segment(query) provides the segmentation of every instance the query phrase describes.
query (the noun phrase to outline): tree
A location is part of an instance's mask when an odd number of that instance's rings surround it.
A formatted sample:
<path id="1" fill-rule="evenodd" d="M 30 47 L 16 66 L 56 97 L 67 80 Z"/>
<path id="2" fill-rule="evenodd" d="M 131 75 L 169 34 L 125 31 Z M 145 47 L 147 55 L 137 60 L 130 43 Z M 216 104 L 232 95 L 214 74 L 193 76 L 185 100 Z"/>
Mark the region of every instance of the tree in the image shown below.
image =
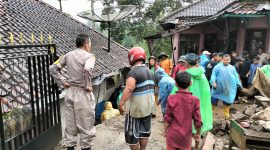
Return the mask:
<path id="1" fill-rule="evenodd" d="M 114 0 L 120 5 L 136 5 L 136 11 L 126 18 L 122 20 L 115 22 L 111 23 L 111 35 L 113 40 L 122 44 L 128 48 L 135 46 L 141 46 L 144 48 L 148 49 L 146 42 L 143 38 L 147 36 L 162 32 L 162 30 L 158 22 L 162 18 L 178 8 L 182 7 L 182 4 L 180 0 L 156 0 L 150 4 L 149 0 Z M 168 54 L 172 54 L 171 37 L 166 37 L 168 38 L 163 38 L 156 41 L 156 49 L 155 53 L 156 57 L 162 50 Z M 101 25 L 101 30 L 107 30 L 107 24 L 103 23 Z"/>

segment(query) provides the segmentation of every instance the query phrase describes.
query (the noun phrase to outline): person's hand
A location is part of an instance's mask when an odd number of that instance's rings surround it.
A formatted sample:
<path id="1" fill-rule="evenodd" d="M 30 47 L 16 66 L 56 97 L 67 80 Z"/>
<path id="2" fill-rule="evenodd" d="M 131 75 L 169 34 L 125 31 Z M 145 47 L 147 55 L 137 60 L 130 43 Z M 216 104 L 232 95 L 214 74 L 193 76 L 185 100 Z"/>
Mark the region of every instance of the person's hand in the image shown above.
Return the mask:
<path id="1" fill-rule="evenodd" d="M 246 74 L 247 79 L 249 76 L 249 74 Z"/>
<path id="2" fill-rule="evenodd" d="M 92 86 L 88 87 L 86 89 L 87 92 L 92 92 L 93 90 Z"/>
<path id="3" fill-rule="evenodd" d="M 124 115 L 125 114 L 125 110 L 123 106 L 121 105 L 119 105 L 119 110 L 121 115 Z"/>
<path id="4" fill-rule="evenodd" d="M 165 130 L 161 135 L 164 137 L 166 137 L 167 132 Z"/>
<path id="5" fill-rule="evenodd" d="M 199 150 L 199 144 L 201 139 L 201 135 L 200 134 L 196 134 L 194 135 L 195 143 L 195 150 Z"/>
<path id="6" fill-rule="evenodd" d="M 66 82 L 65 82 L 63 86 L 65 87 L 63 88 L 69 88 L 70 86 L 70 84 Z"/>

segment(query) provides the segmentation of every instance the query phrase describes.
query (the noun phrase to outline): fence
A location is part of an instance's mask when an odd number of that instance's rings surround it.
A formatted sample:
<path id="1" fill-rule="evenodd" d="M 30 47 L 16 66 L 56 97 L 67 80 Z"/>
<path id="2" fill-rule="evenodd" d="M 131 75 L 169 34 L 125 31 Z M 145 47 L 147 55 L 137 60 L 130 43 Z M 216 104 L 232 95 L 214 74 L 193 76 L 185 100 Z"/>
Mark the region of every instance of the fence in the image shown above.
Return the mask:
<path id="1" fill-rule="evenodd" d="M 0 101 L 1 99 L 0 108 L 0 125 L 1 149 L 5 150 L 22 149 L 53 149 L 61 139 L 61 121 L 60 112 L 59 93 L 55 84 L 49 73 L 49 67 L 53 62 L 53 61 L 56 56 L 56 48 L 54 44 L 47 44 L 45 45 L 22 45 L 0 46 Z"/>

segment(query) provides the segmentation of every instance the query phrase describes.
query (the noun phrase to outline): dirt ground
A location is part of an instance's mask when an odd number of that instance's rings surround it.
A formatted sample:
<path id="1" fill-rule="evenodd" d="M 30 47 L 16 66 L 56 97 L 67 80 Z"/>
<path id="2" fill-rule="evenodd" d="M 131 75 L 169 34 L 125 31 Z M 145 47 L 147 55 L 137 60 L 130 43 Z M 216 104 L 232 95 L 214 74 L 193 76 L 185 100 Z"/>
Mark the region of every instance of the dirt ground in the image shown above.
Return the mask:
<path id="1" fill-rule="evenodd" d="M 128 144 L 125 143 L 124 132 L 124 118 L 125 117 L 121 116 L 120 117 L 112 119 L 108 121 L 103 124 L 97 126 L 97 132 L 96 137 L 93 142 L 94 143 L 93 150 L 128 150 L 129 148 Z M 148 142 L 147 149 L 150 150 L 165 150 L 165 138 L 161 135 L 161 131 L 163 131 L 163 123 L 158 122 L 161 118 L 161 114 L 160 109 L 158 109 L 157 116 L 157 117 L 152 119 L 152 123 L 151 136 L 149 139 L 149 144 Z"/>
<path id="2" fill-rule="evenodd" d="M 94 140 L 93 141 L 93 145 L 92 149 L 95 150 L 129 150 L 129 145 L 125 143 L 124 130 L 124 116 L 122 116 L 115 118 L 111 119 L 104 123 L 97 126 L 96 129 L 96 136 Z M 157 110 L 157 117 L 152 119 L 152 124 L 151 135 L 149 139 L 149 142 L 147 146 L 147 150 L 165 150 L 166 148 L 166 144 L 165 139 L 161 134 L 163 130 L 163 123 L 158 122 L 161 118 L 161 115 L 160 106 Z M 222 118 L 223 117 L 222 104 L 220 102 L 214 113 L 214 121 Z M 234 108 L 238 110 L 242 110 L 244 106 L 248 105 L 246 104 L 234 104 L 233 107 Z M 63 150 L 65 149 L 60 142 L 58 146 L 54 149 L 57 150 Z M 79 145 L 76 149 L 76 150 L 80 150 L 80 149 Z"/>

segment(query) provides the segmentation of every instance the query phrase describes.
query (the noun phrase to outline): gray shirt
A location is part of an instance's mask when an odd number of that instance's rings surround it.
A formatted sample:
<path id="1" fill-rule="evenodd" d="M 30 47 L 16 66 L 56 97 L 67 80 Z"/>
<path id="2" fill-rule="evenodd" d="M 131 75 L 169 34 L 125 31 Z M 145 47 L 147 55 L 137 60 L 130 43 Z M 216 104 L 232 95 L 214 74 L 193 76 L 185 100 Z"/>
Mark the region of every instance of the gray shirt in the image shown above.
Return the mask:
<path id="1" fill-rule="evenodd" d="M 94 68 L 95 60 L 95 56 L 92 54 L 82 49 L 78 48 L 66 54 L 57 61 L 52 65 L 51 65 L 49 69 L 52 76 L 56 82 L 59 87 L 63 85 L 66 82 L 70 84 L 72 86 L 77 86 L 82 87 L 86 89 L 92 86 L 91 82 L 92 74 L 92 69 Z M 60 73 L 58 70 L 66 66 L 67 66 L 67 73 L 68 77 L 67 82 Z"/>

